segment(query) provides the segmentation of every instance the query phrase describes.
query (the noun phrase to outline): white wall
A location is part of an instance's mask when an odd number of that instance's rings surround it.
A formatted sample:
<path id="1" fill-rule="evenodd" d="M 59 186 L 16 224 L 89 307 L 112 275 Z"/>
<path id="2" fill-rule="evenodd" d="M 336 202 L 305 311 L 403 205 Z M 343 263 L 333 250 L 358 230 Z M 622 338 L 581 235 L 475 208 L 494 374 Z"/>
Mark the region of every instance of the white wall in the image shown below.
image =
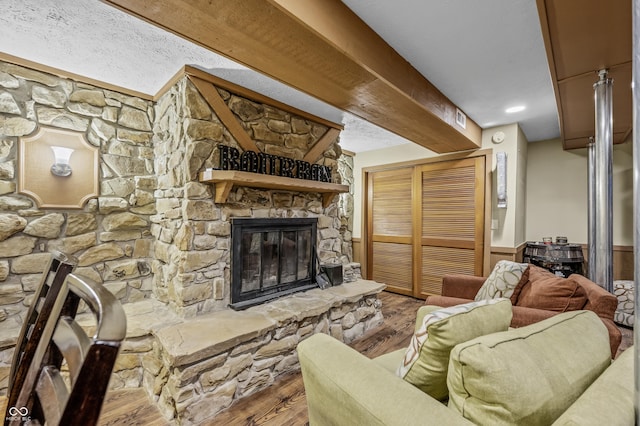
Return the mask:
<path id="1" fill-rule="evenodd" d="M 518 170 L 516 200 L 516 224 L 514 246 L 515 247 L 526 241 L 526 184 L 527 174 L 526 176 L 529 143 L 519 126 L 518 128 L 518 139 L 517 162 Z"/>
<path id="2" fill-rule="evenodd" d="M 517 124 L 511 124 L 487 129 L 482 131 L 482 148 L 493 148 L 492 165 L 492 196 L 491 245 L 495 247 L 515 247 L 522 242 L 525 234 L 524 208 L 525 202 L 524 189 L 526 163 L 527 141 Z M 507 208 L 497 208 L 497 184 L 495 171 L 496 167 L 496 153 L 502 151 L 507 153 Z M 493 143 L 492 138 L 497 131 L 503 132 L 505 136 L 504 141 L 500 143 Z"/>
<path id="3" fill-rule="evenodd" d="M 564 151 L 560 139 L 529 143 L 527 167 L 526 239 L 530 241 L 539 241 L 544 237 L 566 236 L 571 243 L 587 243 L 587 149 Z M 633 176 L 631 143 L 627 142 L 613 147 L 613 245 L 633 245 Z"/>

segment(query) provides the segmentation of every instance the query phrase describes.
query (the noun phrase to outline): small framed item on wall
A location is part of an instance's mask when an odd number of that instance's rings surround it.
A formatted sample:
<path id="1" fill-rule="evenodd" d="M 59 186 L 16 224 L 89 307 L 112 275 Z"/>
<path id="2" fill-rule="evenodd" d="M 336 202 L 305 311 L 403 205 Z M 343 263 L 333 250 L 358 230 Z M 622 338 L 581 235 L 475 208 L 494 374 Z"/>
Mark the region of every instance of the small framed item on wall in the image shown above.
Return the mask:
<path id="1" fill-rule="evenodd" d="M 497 177 L 496 175 L 497 187 L 497 208 L 507 208 L 507 156 L 506 152 L 496 152 L 496 169 Z"/>

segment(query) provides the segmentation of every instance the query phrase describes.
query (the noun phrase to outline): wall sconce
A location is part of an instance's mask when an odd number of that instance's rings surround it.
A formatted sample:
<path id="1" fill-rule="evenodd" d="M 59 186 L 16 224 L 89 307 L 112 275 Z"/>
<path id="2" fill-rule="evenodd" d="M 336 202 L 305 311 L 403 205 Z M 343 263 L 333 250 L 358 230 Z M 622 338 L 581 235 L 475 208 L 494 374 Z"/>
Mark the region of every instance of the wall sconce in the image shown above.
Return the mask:
<path id="1" fill-rule="evenodd" d="M 496 152 L 496 160 L 497 164 L 496 169 L 497 178 L 496 176 L 497 186 L 497 208 L 507 208 L 507 180 L 506 176 L 507 172 L 507 156 L 506 152 Z"/>
<path id="2" fill-rule="evenodd" d="M 51 167 L 51 173 L 57 176 L 63 177 L 67 177 L 71 175 L 72 171 L 69 162 L 71 156 L 74 151 L 73 149 L 59 146 L 51 146 L 51 148 L 54 153 L 55 159 L 54 163 Z"/>
<path id="3" fill-rule="evenodd" d="M 33 135 L 19 138 L 18 149 L 18 192 L 33 198 L 39 208 L 52 208 L 71 209 L 82 208 L 86 201 L 98 195 L 99 191 L 99 151 L 98 147 L 91 145 L 86 139 L 84 133 L 49 127 L 40 126 Z"/>

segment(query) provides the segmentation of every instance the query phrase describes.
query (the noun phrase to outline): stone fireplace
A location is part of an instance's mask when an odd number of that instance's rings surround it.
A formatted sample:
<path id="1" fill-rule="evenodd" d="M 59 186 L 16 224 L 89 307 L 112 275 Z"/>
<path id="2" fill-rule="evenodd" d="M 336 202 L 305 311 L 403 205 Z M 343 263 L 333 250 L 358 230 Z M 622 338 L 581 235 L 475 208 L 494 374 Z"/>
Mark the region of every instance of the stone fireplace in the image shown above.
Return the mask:
<path id="1" fill-rule="evenodd" d="M 246 181 L 229 180 L 220 182 L 201 178 L 206 171 L 219 172 L 227 167 L 221 157 L 226 146 L 243 153 L 251 149 L 266 155 L 290 158 L 295 161 L 306 161 L 330 171 L 330 181 L 336 184 L 343 183 L 345 169 L 339 165 L 342 157 L 336 125 L 273 101 L 232 85 L 214 85 L 208 77 L 201 73 L 182 77 L 157 101 L 154 135 L 158 185 L 155 192 L 157 211 L 151 218 L 151 233 L 155 238 L 155 296 L 167 304 L 179 315 L 188 318 L 225 309 L 232 303 L 232 224 L 233 220 L 279 220 L 312 218 L 317 221 L 315 239 L 319 262 L 349 264 L 351 260 L 351 219 L 343 207 L 350 204 L 350 194 L 338 195 L 306 189 L 306 180 L 295 178 L 281 178 L 293 183 L 293 190 L 287 185 L 281 185 L 274 176 L 250 172 Z M 260 186 L 263 181 L 277 182 L 269 187 Z M 218 105 L 215 112 L 210 104 Z"/>

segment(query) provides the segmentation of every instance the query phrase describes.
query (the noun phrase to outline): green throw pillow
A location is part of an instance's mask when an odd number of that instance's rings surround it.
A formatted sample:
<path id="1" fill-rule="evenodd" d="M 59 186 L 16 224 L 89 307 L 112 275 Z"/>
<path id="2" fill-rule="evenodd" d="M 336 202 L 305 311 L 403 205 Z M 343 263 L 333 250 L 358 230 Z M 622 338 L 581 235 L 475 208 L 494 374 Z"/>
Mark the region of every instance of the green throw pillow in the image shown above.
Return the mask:
<path id="1" fill-rule="evenodd" d="M 443 309 L 442 307 L 431 305 L 424 305 L 419 308 L 416 315 L 416 321 L 414 331 L 414 333 L 418 331 L 423 324 L 423 320 L 425 316 L 439 310 Z"/>
<path id="2" fill-rule="evenodd" d="M 469 303 L 436 310 L 423 316 L 421 325 L 414 334 L 397 373 L 402 378 L 438 400 L 444 400 L 448 394 L 446 380 L 450 351 L 455 345 L 485 334 L 507 330 L 512 319 L 511 304 L 509 299 L 493 299 Z"/>
<path id="3" fill-rule="evenodd" d="M 487 425 L 550 425 L 571 405 L 611 363 L 608 331 L 600 318 L 592 311 L 573 311 L 560 314 L 528 326 L 490 335 L 481 336 L 456 346 L 451 352 L 447 382 L 449 391 L 449 407 L 457 411 L 465 418 L 476 424 Z"/>
<path id="4" fill-rule="evenodd" d="M 518 263 L 505 260 L 501 260 L 496 263 L 494 268 L 482 286 L 478 291 L 475 297 L 475 301 L 505 297 L 506 299 L 511 297 L 515 288 L 522 278 L 529 265 L 528 263 Z"/>

